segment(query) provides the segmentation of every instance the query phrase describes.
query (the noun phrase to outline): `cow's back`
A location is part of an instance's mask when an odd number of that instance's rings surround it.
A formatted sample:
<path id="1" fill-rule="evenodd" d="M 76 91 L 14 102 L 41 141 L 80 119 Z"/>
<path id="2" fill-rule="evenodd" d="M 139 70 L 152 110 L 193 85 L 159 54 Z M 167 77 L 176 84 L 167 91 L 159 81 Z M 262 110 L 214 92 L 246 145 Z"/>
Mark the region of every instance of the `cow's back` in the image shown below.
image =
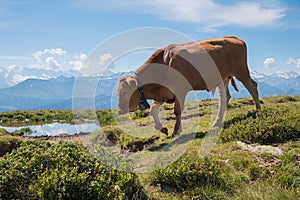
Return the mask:
<path id="1" fill-rule="evenodd" d="M 247 49 L 246 45 L 244 41 L 232 36 L 228 36 L 223 38 L 200 41 L 199 40 L 199 45 L 207 52 L 214 61 L 219 70 L 220 74 L 224 77 L 232 76 L 236 73 L 245 71 L 245 73 L 248 73 L 247 60 Z"/>
<path id="2" fill-rule="evenodd" d="M 190 83 L 193 89 L 198 90 L 207 90 L 214 89 L 225 78 L 229 76 L 234 76 L 236 72 L 248 70 L 247 68 L 246 45 L 243 41 L 235 37 L 224 37 L 222 38 L 205 40 L 180 44 L 172 44 L 162 48 L 153 53 L 146 63 L 136 71 L 141 71 L 146 68 L 152 66 L 148 64 L 154 63 L 166 65 L 176 70 L 184 76 Z M 171 76 L 166 78 L 172 78 Z"/>

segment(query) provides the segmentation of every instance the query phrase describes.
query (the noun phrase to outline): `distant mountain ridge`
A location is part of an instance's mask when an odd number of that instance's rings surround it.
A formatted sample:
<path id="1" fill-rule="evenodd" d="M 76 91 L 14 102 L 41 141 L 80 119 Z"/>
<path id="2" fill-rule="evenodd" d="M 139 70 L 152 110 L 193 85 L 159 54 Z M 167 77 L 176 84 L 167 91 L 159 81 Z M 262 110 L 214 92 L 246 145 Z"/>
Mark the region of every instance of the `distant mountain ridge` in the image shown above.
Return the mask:
<path id="1" fill-rule="evenodd" d="M 80 87 L 84 89 L 93 89 L 91 84 L 96 81 L 97 85 L 95 89 L 95 98 L 88 98 L 84 96 L 84 94 L 76 99 L 78 108 L 84 109 L 89 108 L 93 105 L 93 108 L 100 109 L 115 108 L 117 104 L 112 102 L 112 98 L 116 98 L 116 89 L 118 81 L 118 77 L 132 74 L 132 72 L 126 72 L 114 73 L 110 71 L 103 76 L 91 77 L 71 77 L 59 76 L 56 78 L 51 78 L 47 80 L 30 78 L 15 85 L 10 87 L 0 89 L 0 111 L 13 110 L 51 109 L 72 109 L 74 101 L 73 97 L 74 84 L 80 79 Z M 260 97 L 283 95 L 300 95 L 300 76 L 295 72 L 283 73 L 285 72 L 275 72 L 274 74 L 268 75 L 255 71 L 251 71 L 251 76 L 258 82 L 258 86 Z M 239 89 L 239 92 L 234 91 L 230 85 L 230 90 L 233 98 L 249 97 L 248 91 L 244 87 L 239 81 L 236 81 Z M 209 97 L 208 93 L 200 92 L 195 95 L 189 95 L 189 99 L 201 99 Z M 95 102 L 90 102 L 94 100 L 95 99 Z"/>
<path id="2" fill-rule="evenodd" d="M 73 77 L 69 78 L 61 76 L 57 78 L 52 78 L 48 80 L 37 79 L 33 79 L 31 78 L 24 81 L 11 87 L 7 88 L 0 89 L 0 94 L 3 95 L 27 97 L 46 99 L 64 99 L 70 97 L 71 94 L 72 96 L 72 91 L 75 78 Z"/>
<path id="3" fill-rule="evenodd" d="M 272 86 L 270 92 L 275 92 L 275 90 L 279 90 L 277 91 L 278 95 L 300 95 L 300 75 L 297 73 L 292 71 L 290 72 L 282 72 L 278 71 L 270 75 L 266 75 L 252 70 L 251 75 L 257 82 L 265 84 L 268 86 Z M 275 96 L 273 95 L 269 95 L 267 91 L 266 90 L 267 94 L 264 96 Z M 264 95 L 263 93 L 260 95 Z"/>
<path id="4" fill-rule="evenodd" d="M 79 75 L 80 75 L 78 71 L 72 70 L 64 71 L 45 69 L 30 68 L 26 67 L 20 66 L 11 65 L 13 66 L 5 67 L 0 67 L 0 88 L 4 88 L 11 87 L 28 79 L 37 79 L 48 80 L 52 78 L 56 78 L 61 76 L 70 77 L 75 77 Z"/>
<path id="5" fill-rule="evenodd" d="M 60 76 L 56 78 L 52 78 L 47 80 L 30 78 L 22 82 L 10 87 L 0 89 L 0 111 L 15 110 L 25 110 L 48 109 L 63 109 L 68 110 L 73 108 L 73 92 L 77 89 L 73 87 L 80 84 L 80 88 L 84 88 L 80 92 L 84 93 L 84 90 L 87 90 L 92 87 L 96 87 L 94 92 L 95 102 L 91 102 L 91 100 L 84 96 L 76 98 L 76 108 L 81 109 L 91 108 L 91 104 L 97 109 L 106 109 L 112 107 L 111 99 L 112 93 L 116 88 L 118 81 L 118 77 L 127 75 L 133 72 L 122 72 L 118 73 L 110 73 L 104 76 L 84 77 L 70 77 Z M 91 83 L 96 83 L 97 84 L 92 86 Z"/>

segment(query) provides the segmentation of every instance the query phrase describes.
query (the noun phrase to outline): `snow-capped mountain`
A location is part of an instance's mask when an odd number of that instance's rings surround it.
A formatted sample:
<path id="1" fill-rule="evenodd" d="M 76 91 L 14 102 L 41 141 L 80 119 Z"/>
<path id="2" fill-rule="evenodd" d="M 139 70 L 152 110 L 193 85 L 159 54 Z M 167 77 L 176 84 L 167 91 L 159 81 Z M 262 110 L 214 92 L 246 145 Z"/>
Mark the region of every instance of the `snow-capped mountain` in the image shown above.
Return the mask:
<path id="1" fill-rule="evenodd" d="M 70 77 L 60 76 L 55 78 L 45 79 L 30 78 L 25 80 L 10 87 L 0 89 L 0 111 L 11 110 L 19 110 L 42 109 L 46 108 L 51 109 L 70 109 L 74 104 L 74 98 L 77 99 L 75 103 L 81 102 L 77 109 L 81 109 L 86 108 L 91 105 L 92 97 L 87 97 L 85 93 L 93 92 L 96 99 L 95 105 L 97 109 L 103 109 L 112 107 L 112 96 L 116 96 L 115 91 L 118 81 L 118 77 L 132 74 L 132 72 L 122 72 L 116 73 L 112 72 L 106 75 L 99 76 L 87 77 L 83 76 L 75 77 Z M 86 105 L 88 101 L 90 104 Z"/>
<path id="2" fill-rule="evenodd" d="M 251 71 L 251 76 L 257 81 L 260 83 L 263 83 L 273 87 L 275 87 L 281 90 L 283 94 L 287 93 L 289 89 L 298 90 L 300 90 L 300 75 L 297 73 L 292 71 L 290 72 L 284 72 L 278 71 L 270 75 L 267 75 L 254 71 L 252 73 Z"/>
<path id="3" fill-rule="evenodd" d="M 80 80 L 80 87 L 89 89 L 91 83 L 97 83 L 97 87 L 95 91 L 96 100 L 95 105 L 97 109 L 111 108 L 115 108 L 116 105 L 112 101 L 116 96 L 114 89 L 116 88 L 118 81 L 118 77 L 131 74 L 134 72 L 122 72 L 116 73 L 112 71 L 108 71 L 104 75 L 96 77 L 74 77 L 71 72 L 67 75 L 71 77 L 61 76 L 61 72 L 56 72 L 44 70 L 36 70 L 25 68 L 15 68 L 11 67 L 11 68 L 0 71 L 0 77 L 4 77 L 7 82 L 10 77 L 18 76 L 16 75 L 32 77 L 16 84 L 13 81 L 4 83 L 7 85 L 14 84 L 13 86 L 0 89 L 0 111 L 22 109 L 41 109 L 45 108 L 50 109 L 68 109 L 72 108 L 74 85 L 76 81 Z M 295 72 L 287 72 L 289 73 L 278 72 L 268 75 L 255 71 L 251 71 L 251 77 L 257 81 L 260 97 L 283 95 L 300 95 L 300 76 Z M 248 92 L 242 84 L 238 81 L 236 81 L 239 91 L 237 92 L 230 86 L 231 94 L 233 98 L 248 97 L 250 96 Z M 79 106 L 86 106 L 86 102 L 94 100 L 92 99 L 87 99 L 85 95 L 81 94 L 79 102 L 83 102 Z M 209 97 L 208 93 L 203 92 L 201 93 L 197 93 L 197 100 Z M 193 100 L 193 97 L 188 98 Z"/>
<path id="4" fill-rule="evenodd" d="M 257 79 L 261 79 L 266 77 L 266 75 L 257 71 L 250 71 L 250 73 L 251 77 Z"/>
<path id="5" fill-rule="evenodd" d="M 280 77 L 278 78 L 291 79 L 297 78 L 297 76 L 299 76 L 296 72 L 290 71 L 292 72 L 285 72 L 277 71 L 271 75 L 272 77 L 276 78 Z"/>
<path id="6" fill-rule="evenodd" d="M 267 78 L 275 78 L 275 79 L 279 78 L 290 79 L 294 79 L 298 77 L 299 76 L 300 76 L 297 72 L 291 71 L 292 72 L 287 72 L 277 71 L 270 75 L 267 75 L 254 70 L 255 71 L 250 71 L 250 73 L 251 77 L 252 77 L 259 80 L 263 80 Z"/>

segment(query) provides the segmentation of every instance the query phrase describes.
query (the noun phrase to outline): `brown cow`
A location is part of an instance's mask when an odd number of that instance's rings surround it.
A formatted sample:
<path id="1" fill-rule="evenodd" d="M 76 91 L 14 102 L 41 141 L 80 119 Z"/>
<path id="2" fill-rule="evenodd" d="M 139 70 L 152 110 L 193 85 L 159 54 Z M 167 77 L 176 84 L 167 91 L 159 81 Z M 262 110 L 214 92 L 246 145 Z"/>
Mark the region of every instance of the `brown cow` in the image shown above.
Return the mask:
<path id="1" fill-rule="evenodd" d="M 176 121 L 172 137 L 181 132 L 181 116 L 186 95 L 190 90 L 201 90 L 214 91 L 218 86 L 219 96 L 219 110 L 213 125 L 216 126 L 222 126 L 226 106 L 230 98 L 228 87 L 229 81 L 236 87 L 232 77 L 236 77 L 244 85 L 251 95 L 256 105 L 256 109 L 260 109 L 260 105 L 256 82 L 251 79 L 247 64 L 247 50 L 245 42 L 235 37 L 222 37 L 224 38 L 206 40 L 181 44 L 173 44 L 157 50 L 152 55 L 143 65 L 136 70 L 134 75 L 125 77 L 119 79 L 118 93 L 119 103 L 119 113 L 124 114 L 136 110 L 138 106 L 147 108 L 147 103 L 144 99 L 150 99 L 154 100 L 150 107 L 150 113 L 154 118 L 156 129 L 167 134 L 167 130 L 160 122 L 158 116 L 159 107 L 164 103 L 175 103 L 174 110 Z"/>

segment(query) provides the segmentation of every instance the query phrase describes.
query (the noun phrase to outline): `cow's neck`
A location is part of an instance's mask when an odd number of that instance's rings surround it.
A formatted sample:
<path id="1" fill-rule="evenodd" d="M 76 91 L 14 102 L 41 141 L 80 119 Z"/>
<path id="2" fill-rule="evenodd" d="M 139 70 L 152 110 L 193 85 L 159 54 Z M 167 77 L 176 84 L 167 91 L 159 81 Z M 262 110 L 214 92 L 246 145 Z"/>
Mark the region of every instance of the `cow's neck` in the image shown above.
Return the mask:
<path id="1" fill-rule="evenodd" d="M 140 95 L 145 95 L 143 96 L 147 99 L 153 99 L 153 94 L 152 90 L 154 89 L 154 84 L 148 83 L 146 78 L 148 75 L 145 69 L 140 71 L 136 71 L 135 74 L 136 78 L 138 82 L 139 91 Z M 142 88 L 142 93 L 144 94 L 141 94 L 141 90 Z"/>
<path id="2" fill-rule="evenodd" d="M 138 84 L 137 87 L 138 85 L 138 90 L 140 98 L 139 102 L 139 106 L 140 110 L 144 110 L 148 108 L 150 108 L 150 106 L 146 99 L 144 89 L 143 83 L 142 85 L 140 78 L 135 74 L 133 76 L 136 80 Z"/>
<path id="3" fill-rule="evenodd" d="M 151 82 L 151 76 L 153 76 L 153 72 L 151 71 L 149 72 L 146 67 L 142 70 L 137 70 L 135 73 L 138 78 L 140 83 L 139 84 L 143 87 L 144 93 L 145 98 L 147 99 L 151 99 L 156 101 L 160 100 L 158 98 L 160 92 L 162 88 L 162 86 L 156 83 L 153 83 L 153 79 Z"/>

